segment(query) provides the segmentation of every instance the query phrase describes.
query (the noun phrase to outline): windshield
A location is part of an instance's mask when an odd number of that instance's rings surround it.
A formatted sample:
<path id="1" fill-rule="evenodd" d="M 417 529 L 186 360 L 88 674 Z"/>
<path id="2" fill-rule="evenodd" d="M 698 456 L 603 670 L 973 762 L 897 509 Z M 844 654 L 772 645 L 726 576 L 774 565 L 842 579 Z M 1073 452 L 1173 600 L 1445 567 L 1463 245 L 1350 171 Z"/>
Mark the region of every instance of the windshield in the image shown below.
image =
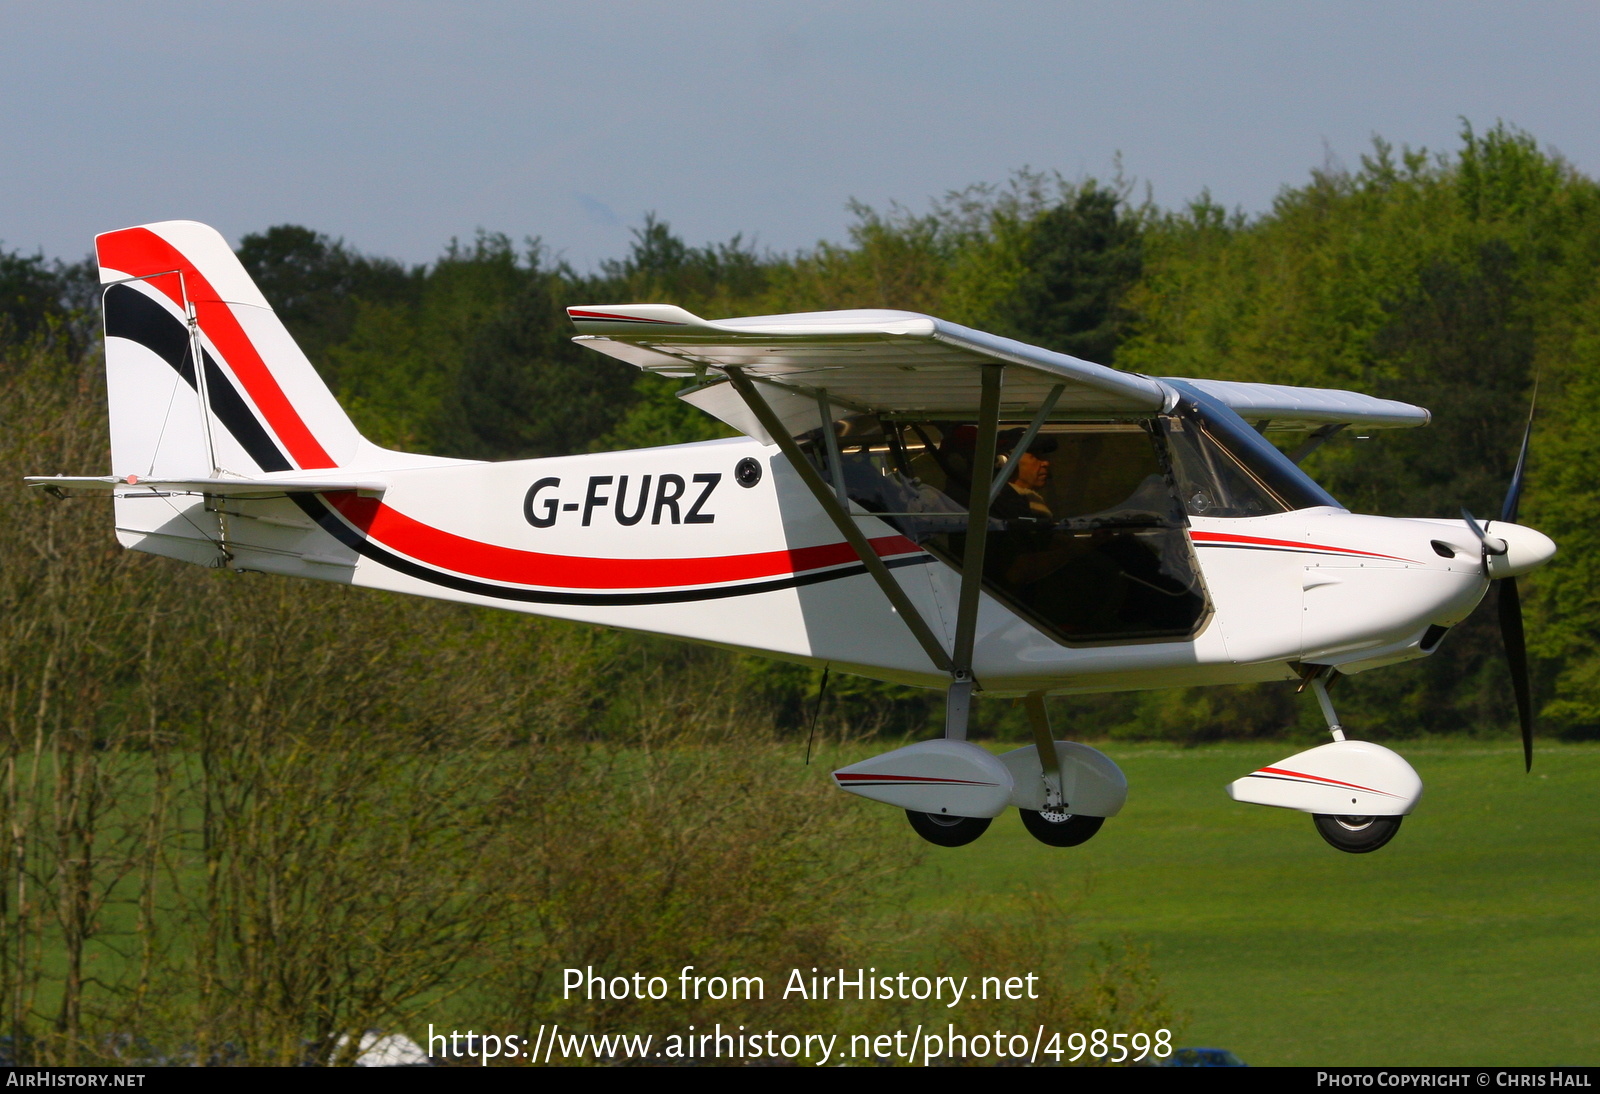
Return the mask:
<path id="1" fill-rule="evenodd" d="M 1183 396 L 1174 414 L 1162 420 L 1181 500 L 1190 516 L 1215 517 L 1251 517 L 1322 506 L 1343 507 L 1264 437 L 1231 410 L 1186 382 L 1167 380 Z"/>

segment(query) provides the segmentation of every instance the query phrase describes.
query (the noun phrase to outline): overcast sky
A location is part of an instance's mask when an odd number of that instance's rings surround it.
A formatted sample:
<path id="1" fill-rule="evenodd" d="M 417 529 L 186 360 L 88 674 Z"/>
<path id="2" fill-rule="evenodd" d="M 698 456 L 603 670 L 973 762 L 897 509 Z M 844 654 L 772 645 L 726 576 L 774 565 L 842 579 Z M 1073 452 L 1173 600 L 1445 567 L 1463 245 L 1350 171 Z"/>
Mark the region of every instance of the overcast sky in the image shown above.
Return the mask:
<path id="1" fill-rule="evenodd" d="M 1108 177 L 1116 158 L 1166 206 L 1208 189 L 1223 203 L 1257 213 L 1329 156 L 1354 166 L 1377 133 L 1397 144 L 1453 149 L 1463 116 L 1482 129 L 1504 118 L 1593 175 L 1600 172 L 1600 4 L 1584 3 L 1197 3 L 815 2 L 527 3 L 0 3 L 0 240 L 9 248 L 77 258 L 99 231 L 175 217 L 211 222 L 231 239 L 282 222 L 302 223 L 369 251 L 421 263 L 480 228 L 540 238 L 581 268 L 626 251 L 630 229 L 654 210 L 693 244 L 743 234 L 782 252 L 845 236 L 848 199 L 924 207 L 930 197 L 1026 167 Z"/>

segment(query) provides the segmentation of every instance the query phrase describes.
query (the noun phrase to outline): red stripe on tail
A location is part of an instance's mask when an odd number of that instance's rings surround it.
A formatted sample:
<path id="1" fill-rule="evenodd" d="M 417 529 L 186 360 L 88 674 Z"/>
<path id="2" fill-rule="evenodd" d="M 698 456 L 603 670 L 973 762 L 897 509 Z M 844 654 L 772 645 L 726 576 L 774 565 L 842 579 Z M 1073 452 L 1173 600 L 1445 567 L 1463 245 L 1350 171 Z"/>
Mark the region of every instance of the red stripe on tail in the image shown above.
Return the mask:
<path id="1" fill-rule="evenodd" d="M 238 322 L 230 308 L 188 258 L 159 235 L 145 228 L 133 228 L 100 236 L 97 245 L 100 266 L 137 277 L 177 270 L 183 273 L 182 283 L 197 311 L 200 328 L 225 361 L 300 469 L 332 468 L 337 466 L 309 429 Z M 178 277 L 153 277 L 149 281 L 181 308 L 185 305 Z"/>

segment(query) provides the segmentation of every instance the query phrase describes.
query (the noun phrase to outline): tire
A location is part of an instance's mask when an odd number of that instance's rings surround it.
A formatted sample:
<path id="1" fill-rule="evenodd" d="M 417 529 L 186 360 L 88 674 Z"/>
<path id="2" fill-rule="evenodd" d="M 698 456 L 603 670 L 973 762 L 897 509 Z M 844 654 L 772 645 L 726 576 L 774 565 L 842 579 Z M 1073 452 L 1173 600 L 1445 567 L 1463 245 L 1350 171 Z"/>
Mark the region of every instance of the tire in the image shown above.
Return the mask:
<path id="1" fill-rule="evenodd" d="M 1318 832 L 1328 844 L 1341 851 L 1353 854 L 1369 853 L 1383 847 L 1393 837 L 1400 827 L 1403 816 L 1339 816 L 1318 814 L 1312 816 Z"/>
<path id="2" fill-rule="evenodd" d="M 1023 824 L 1034 838 L 1047 845 L 1057 847 L 1077 846 L 1089 841 L 1100 829 L 1106 818 L 1076 814 L 1052 814 L 1023 809 L 1019 810 Z"/>
<path id="3" fill-rule="evenodd" d="M 913 829 L 924 839 L 939 846 L 950 847 L 963 846 L 975 840 L 985 832 L 991 823 L 991 819 L 953 816 L 946 814 L 933 814 L 908 810 L 906 814 Z"/>

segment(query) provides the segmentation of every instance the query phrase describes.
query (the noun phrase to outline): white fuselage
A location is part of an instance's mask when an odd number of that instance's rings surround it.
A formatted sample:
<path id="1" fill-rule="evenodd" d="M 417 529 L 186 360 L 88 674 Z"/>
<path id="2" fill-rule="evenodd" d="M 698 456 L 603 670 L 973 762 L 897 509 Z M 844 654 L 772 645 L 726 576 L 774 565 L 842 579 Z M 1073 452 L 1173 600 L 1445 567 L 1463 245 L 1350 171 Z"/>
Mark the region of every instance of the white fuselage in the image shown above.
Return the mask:
<path id="1" fill-rule="evenodd" d="M 362 479 L 387 484 L 381 498 L 347 495 L 205 501 L 198 496 L 122 497 L 117 502 L 118 534 L 126 546 L 234 568 L 337 581 L 680 637 L 910 684 L 943 688 L 949 678 L 934 667 L 781 453 L 752 439 L 734 439 L 671 447 L 501 463 L 461 463 L 362 472 Z M 1252 518 L 1190 518 L 1190 533 L 1211 609 L 1190 639 L 1067 645 L 985 595 L 980 606 L 974 674 L 990 693 L 1099 691 L 1293 678 L 1295 661 L 1338 665 L 1346 672 L 1425 655 L 1424 638 L 1465 618 L 1487 589 L 1478 543 L 1464 522 L 1393 519 L 1320 508 Z M 953 642 L 960 574 L 864 512 L 859 524 L 938 637 Z M 740 485 L 734 468 L 749 458 L 762 472 L 753 486 Z"/>

